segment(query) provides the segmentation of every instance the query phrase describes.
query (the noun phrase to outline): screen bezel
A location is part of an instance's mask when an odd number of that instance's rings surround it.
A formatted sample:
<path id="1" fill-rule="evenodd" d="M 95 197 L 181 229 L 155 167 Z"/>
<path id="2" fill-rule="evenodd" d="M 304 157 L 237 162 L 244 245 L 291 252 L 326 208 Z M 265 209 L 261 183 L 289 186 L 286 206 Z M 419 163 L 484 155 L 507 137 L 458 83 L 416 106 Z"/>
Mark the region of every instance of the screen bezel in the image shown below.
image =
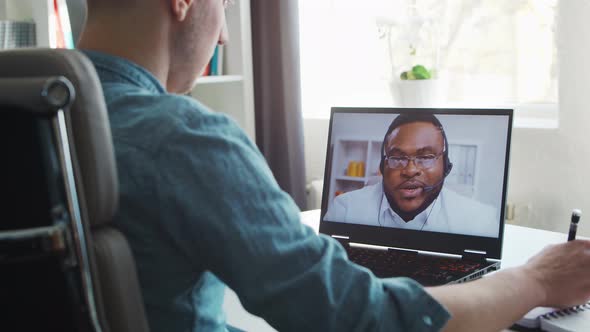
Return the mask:
<path id="1" fill-rule="evenodd" d="M 502 191 L 501 206 L 505 206 L 506 201 L 511 137 L 513 121 L 513 109 L 440 108 L 392 108 L 356 107 L 332 107 L 330 119 L 324 176 L 324 183 L 322 197 L 319 232 L 331 236 L 348 237 L 348 241 L 352 242 L 422 251 L 441 252 L 460 255 L 466 250 L 485 251 L 488 258 L 501 259 L 504 230 L 504 221 L 505 209 L 500 209 L 499 236 L 495 238 L 469 235 L 412 230 L 327 221 L 322 220 L 327 211 L 332 155 L 332 129 L 335 113 L 342 113 L 399 114 L 417 112 L 429 113 L 436 115 L 481 115 L 508 116 L 508 121 L 504 175 Z"/>

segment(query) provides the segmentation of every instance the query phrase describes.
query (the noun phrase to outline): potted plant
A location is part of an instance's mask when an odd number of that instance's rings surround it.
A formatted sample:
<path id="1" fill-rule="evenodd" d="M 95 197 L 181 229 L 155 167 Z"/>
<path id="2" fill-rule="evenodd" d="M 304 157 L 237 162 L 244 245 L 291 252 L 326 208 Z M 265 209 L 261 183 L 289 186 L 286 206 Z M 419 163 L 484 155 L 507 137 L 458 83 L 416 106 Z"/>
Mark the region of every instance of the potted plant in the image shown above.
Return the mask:
<path id="1" fill-rule="evenodd" d="M 427 69 L 425 65 L 417 64 L 409 69 L 401 72 L 398 78 L 392 78 L 389 83 L 393 100 L 397 105 L 407 107 L 432 107 L 441 106 L 444 102 L 444 93 L 443 84 L 435 75 L 435 69 Z"/>
<path id="2" fill-rule="evenodd" d="M 394 104 L 405 107 L 426 107 L 441 106 L 445 101 L 444 85 L 438 77 L 439 51 L 437 36 L 437 30 L 433 20 L 419 15 L 412 15 L 408 16 L 395 19 L 389 18 L 380 18 L 377 22 L 380 34 L 379 38 L 385 41 L 390 63 L 390 71 L 389 86 Z"/>

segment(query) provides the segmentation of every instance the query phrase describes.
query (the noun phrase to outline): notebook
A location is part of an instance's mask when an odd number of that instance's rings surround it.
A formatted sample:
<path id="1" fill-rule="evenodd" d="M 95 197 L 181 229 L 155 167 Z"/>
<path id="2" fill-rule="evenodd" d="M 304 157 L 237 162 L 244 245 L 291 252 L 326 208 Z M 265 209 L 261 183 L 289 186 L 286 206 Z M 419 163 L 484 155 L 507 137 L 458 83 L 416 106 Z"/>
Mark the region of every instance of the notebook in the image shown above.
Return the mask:
<path id="1" fill-rule="evenodd" d="M 426 286 L 465 282 L 477 278 L 500 267 L 509 156 L 513 111 L 508 109 L 422 109 L 400 108 L 355 108 L 333 107 L 331 113 L 319 232 L 337 239 L 343 245 L 352 261 L 366 267 L 379 277 L 409 277 Z"/>
<path id="2" fill-rule="evenodd" d="M 560 310 L 553 308 L 539 307 L 532 310 L 516 323 L 516 325 L 532 329 L 539 328 L 543 331 L 552 332 L 588 331 L 590 331 L 590 302 L 584 304 L 565 309 Z"/>

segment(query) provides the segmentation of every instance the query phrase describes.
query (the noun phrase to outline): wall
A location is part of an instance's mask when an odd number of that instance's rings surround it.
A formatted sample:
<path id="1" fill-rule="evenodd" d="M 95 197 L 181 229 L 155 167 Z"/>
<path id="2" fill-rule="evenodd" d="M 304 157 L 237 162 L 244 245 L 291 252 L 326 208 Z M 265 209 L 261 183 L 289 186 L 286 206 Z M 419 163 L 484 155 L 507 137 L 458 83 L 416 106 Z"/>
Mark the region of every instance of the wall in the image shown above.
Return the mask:
<path id="1" fill-rule="evenodd" d="M 590 176 L 587 171 L 590 167 L 590 138 L 586 137 L 590 130 L 590 39 L 590 20 L 586 19 L 590 11 L 590 2 L 582 0 L 559 1 L 557 40 L 559 64 L 559 110 L 559 129 L 549 129 L 514 128 L 513 132 L 509 179 L 508 200 L 516 205 L 516 215 L 513 223 L 538 228 L 563 232 L 567 231 L 572 208 L 578 208 L 590 215 Z M 328 119 L 304 119 L 306 162 L 308 181 L 323 178 L 324 164 L 328 127 Z M 590 237 L 590 218 L 583 215 L 580 224 L 579 233 Z"/>

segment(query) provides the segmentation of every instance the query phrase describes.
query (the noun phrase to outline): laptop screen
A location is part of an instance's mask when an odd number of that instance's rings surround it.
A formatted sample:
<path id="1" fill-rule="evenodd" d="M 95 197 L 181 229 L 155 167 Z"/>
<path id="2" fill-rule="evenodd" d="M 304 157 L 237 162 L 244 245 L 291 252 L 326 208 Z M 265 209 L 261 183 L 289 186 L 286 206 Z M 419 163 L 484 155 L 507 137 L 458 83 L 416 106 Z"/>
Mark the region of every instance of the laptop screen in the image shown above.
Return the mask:
<path id="1" fill-rule="evenodd" d="M 451 234 L 498 239 L 503 231 L 503 219 L 512 115 L 512 110 L 422 109 L 412 109 L 334 108 L 332 112 L 322 207 L 322 222 L 367 226 L 373 229 L 391 229 L 421 232 Z"/>

